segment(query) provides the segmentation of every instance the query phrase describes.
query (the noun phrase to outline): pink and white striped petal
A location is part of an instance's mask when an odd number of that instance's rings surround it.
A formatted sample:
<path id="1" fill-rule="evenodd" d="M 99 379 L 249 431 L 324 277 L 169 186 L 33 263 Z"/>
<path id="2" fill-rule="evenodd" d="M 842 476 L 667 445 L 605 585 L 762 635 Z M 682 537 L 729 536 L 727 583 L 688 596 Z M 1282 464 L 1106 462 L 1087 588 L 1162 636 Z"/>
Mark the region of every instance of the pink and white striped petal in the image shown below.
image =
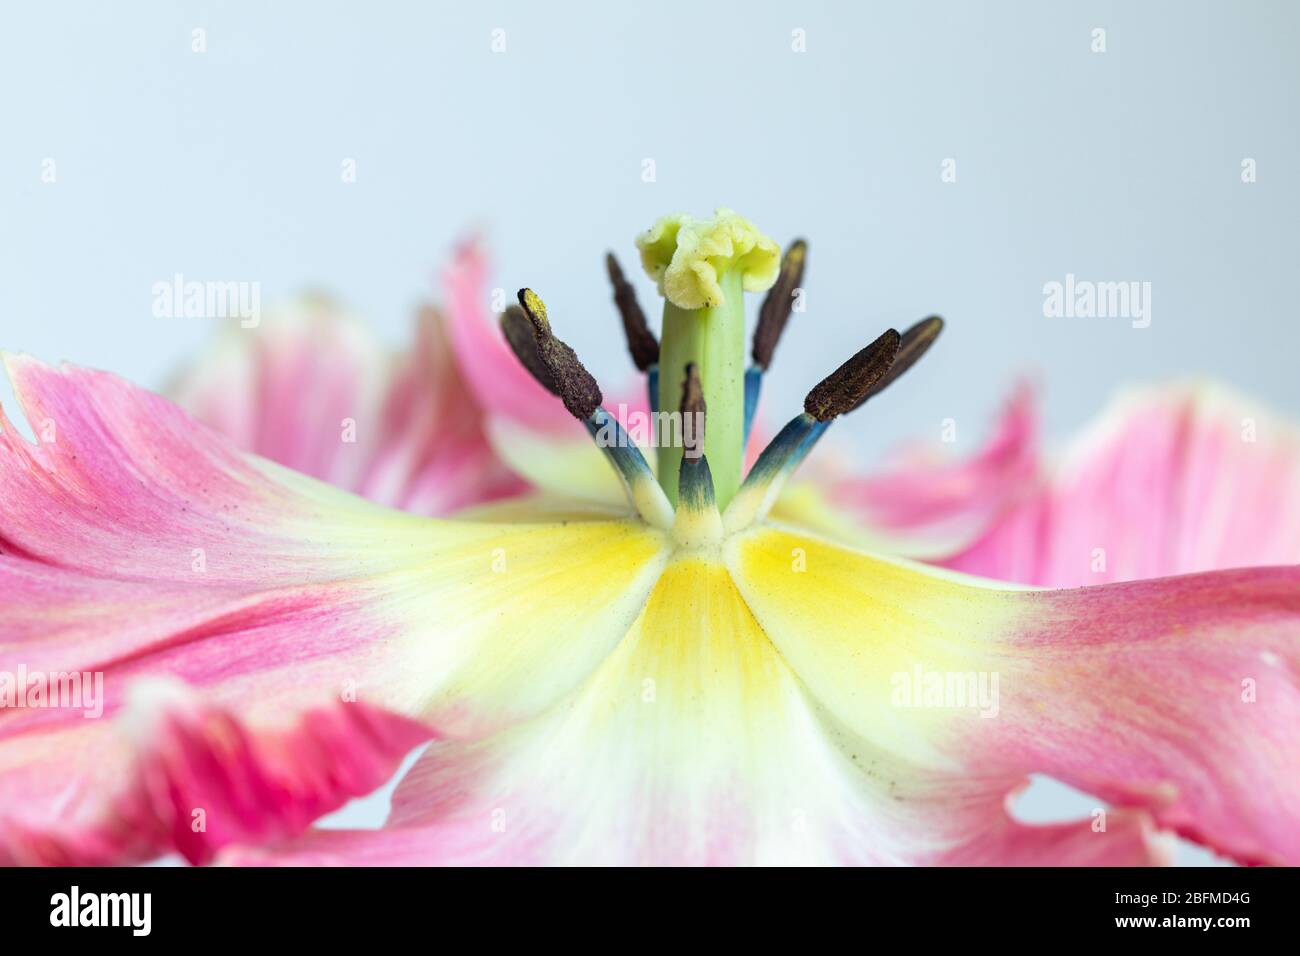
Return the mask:
<path id="1" fill-rule="evenodd" d="M 430 307 L 419 312 L 414 343 L 392 359 L 368 330 L 326 298 L 312 295 L 267 316 L 256 329 L 229 328 L 209 351 L 171 385 L 170 393 L 199 419 L 232 438 L 239 447 L 378 502 L 422 514 L 438 515 L 522 492 L 526 485 L 494 453 L 485 434 L 482 408 L 466 384 L 451 353 L 443 317 Z"/>
<path id="2" fill-rule="evenodd" d="M 1122 398 L 1069 449 L 1057 469 L 1012 503 L 975 540 L 942 562 L 952 568 L 999 579 L 1056 587 L 1069 587 L 1225 568 L 1300 562 L 1300 427 L 1219 385 L 1190 384 L 1137 391 Z"/>
<path id="3" fill-rule="evenodd" d="M 494 449 L 487 429 L 488 419 L 479 396 L 471 391 L 451 349 L 447 320 L 440 311 L 427 307 L 420 311 L 414 348 L 396 358 L 378 418 L 381 425 L 378 446 L 356 490 L 372 500 L 419 514 L 446 515 L 466 507 L 520 495 L 529 489 L 527 484 Z"/>
<path id="4" fill-rule="evenodd" d="M 256 328 L 228 327 L 167 389 L 177 402 L 201 420 L 231 438 L 238 447 L 270 459 L 296 471 L 343 488 L 356 489 L 378 447 L 384 384 L 389 374 L 389 358 L 367 328 L 323 295 L 310 295 L 268 314 Z M 343 440 L 351 422 L 353 440 Z"/>
<path id="5" fill-rule="evenodd" d="M 958 778 L 1010 783 L 1032 773 L 1044 773 L 1112 804 L 1147 811 L 1158 824 L 1246 863 L 1300 863 L 1300 663 L 1300 566 L 1241 569 L 1065 591 L 1006 591 L 989 582 L 859 554 L 791 532 L 762 529 L 734 542 L 729 563 L 741 593 L 783 657 L 846 730 L 887 751 Z M 791 550 L 799 549 L 803 573 L 792 573 Z"/>
<path id="6" fill-rule="evenodd" d="M 0 674 L 88 674 L 103 685 L 93 720 L 80 708 L 12 700 L 0 709 L 0 838 L 11 840 L 0 856 L 93 858 L 114 849 L 140 857 L 166 848 L 153 843 L 111 842 L 125 819 L 159 840 L 168 829 L 135 810 L 143 763 L 132 754 L 158 752 L 162 737 L 132 750 L 114 729 L 131 685 L 167 676 L 193 688 L 195 713 L 212 715 L 219 732 L 189 734 L 185 759 L 212 772 L 163 774 L 180 801 L 217 809 L 219 817 L 189 850 L 202 856 L 226 841 L 285 835 L 380 778 L 416 737 L 483 733 L 538 713 L 583 680 L 627 629 L 663 561 L 662 537 L 623 520 L 570 520 L 566 523 L 439 521 L 394 512 L 244 453 L 173 405 L 106 374 L 12 358 L 7 363 L 16 393 L 39 438 L 29 444 L 6 419 L 0 428 Z M 257 783 L 285 791 L 265 805 L 263 819 L 234 819 L 227 790 Z M 250 754 L 230 764 L 225 746 L 243 740 Z M 285 767 L 277 756 L 291 749 L 306 762 Z"/>
<path id="7" fill-rule="evenodd" d="M 99 865 L 146 860 L 166 850 L 177 850 L 193 863 L 208 862 L 222 846 L 260 843 L 300 833 L 316 818 L 387 781 L 406 753 L 431 735 L 422 723 L 358 702 L 336 701 L 293 714 L 290 724 L 250 722 L 242 708 L 215 706 L 182 685 L 154 680 L 138 683 L 120 721 L 80 733 L 79 740 L 58 741 L 80 729 L 46 730 L 25 742 L 92 764 L 61 793 L 39 794 L 42 784 L 48 787 L 49 761 L 39 761 L 17 772 L 45 780 L 5 780 L 6 800 L 44 798 L 59 809 L 53 821 L 31 822 L 15 815 L 0 818 L 0 865 Z"/>
<path id="8" fill-rule="evenodd" d="M 492 291 L 488 281 L 489 265 L 485 251 L 478 239 L 470 238 L 460 244 L 442 274 L 442 285 L 446 295 L 450 340 L 459 367 L 469 387 L 489 414 L 548 435 L 586 434 L 582 428 L 515 358 L 502 333 L 490 298 Z M 503 301 L 497 309 L 503 309 L 507 303 Z"/>

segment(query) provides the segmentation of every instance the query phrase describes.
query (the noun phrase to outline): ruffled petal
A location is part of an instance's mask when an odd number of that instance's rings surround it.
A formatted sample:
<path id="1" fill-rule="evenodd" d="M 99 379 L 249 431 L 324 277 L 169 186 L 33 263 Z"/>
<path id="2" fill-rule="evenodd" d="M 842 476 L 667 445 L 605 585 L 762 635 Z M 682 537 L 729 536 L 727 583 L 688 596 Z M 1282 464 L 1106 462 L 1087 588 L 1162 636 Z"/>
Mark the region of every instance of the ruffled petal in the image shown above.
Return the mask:
<path id="1" fill-rule="evenodd" d="M 380 432 L 376 450 L 355 490 L 373 500 L 419 514 L 446 515 L 470 505 L 494 501 L 524 493 L 529 484 L 498 454 L 487 431 L 489 420 L 477 395 L 471 391 L 453 353 L 444 316 L 430 307 L 420 311 L 414 348 L 396 360 L 380 412 Z"/>
<path id="2" fill-rule="evenodd" d="M 549 434 L 586 434 L 565 410 L 530 374 L 513 355 L 490 308 L 487 257 L 478 241 L 470 239 L 460 245 L 441 276 L 446 293 L 451 343 L 458 363 L 470 388 L 488 413 Z"/>
<path id="3" fill-rule="evenodd" d="M 808 464 L 807 478 L 791 481 L 773 510 L 773 517 L 870 550 L 928 560 L 945 559 L 971 545 L 1036 486 L 1040 471 L 1035 394 L 1028 384 L 1020 384 L 1006 403 L 993 434 L 973 457 L 954 461 L 936 460 L 931 452 L 916 450 L 875 475 L 856 475 L 815 460 Z"/>
<path id="4" fill-rule="evenodd" d="M 195 688 L 198 708 L 219 707 L 238 714 L 240 731 L 254 754 L 276 754 L 323 724 L 336 729 L 320 758 L 283 783 L 294 797 L 267 805 L 270 819 L 256 823 L 213 822 L 202 846 L 292 832 L 374 775 L 348 775 L 342 787 L 300 786 L 340 756 L 375 767 L 400 755 L 395 748 L 356 749 L 354 731 L 381 718 L 342 715 L 352 703 L 422 724 L 426 737 L 486 733 L 544 710 L 584 680 L 628 629 L 664 561 L 662 536 L 621 518 L 570 519 L 552 524 L 424 519 L 385 509 L 243 453 L 169 403 L 105 374 L 72 368 L 56 371 L 28 359 L 9 359 L 10 378 L 30 421 L 52 423 L 48 438 L 29 445 L 6 419 L 0 426 L 0 672 L 102 674 L 104 717 L 120 712 L 129 686 L 143 678 L 167 675 Z M 0 829 L 28 849 L 46 838 L 68 848 L 112 825 L 133 785 L 131 749 L 115 742 L 115 720 L 86 719 L 81 710 L 30 705 L 0 709 Z M 184 800 L 222 807 L 221 781 L 260 779 L 241 761 L 242 770 L 194 776 Z M 132 844 L 132 854 L 160 852 L 163 846 Z"/>
<path id="5" fill-rule="evenodd" d="M 526 486 L 495 454 L 484 432 L 483 412 L 457 369 L 440 315 L 429 307 L 420 312 L 415 343 L 392 361 L 369 332 L 329 300 L 315 295 L 267 317 L 255 330 L 232 328 L 168 390 L 179 404 L 244 448 L 298 471 L 385 504 L 422 514 L 445 514 L 465 506 L 517 494 Z"/>
<path id="6" fill-rule="evenodd" d="M 763 529 L 733 542 L 730 565 L 741 593 L 782 655 L 812 692 L 849 729 L 882 749 L 958 779 L 982 779 L 1006 789 L 1029 773 L 1046 774 L 1113 804 L 1146 810 L 1161 825 L 1245 862 L 1300 863 L 1300 699 L 1300 567 L 1236 570 L 1068 591 L 1004 591 L 976 579 L 957 578 L 865 555 L 789 532 Z"/>
<path id="7" fill-rule="evenodd" d="M 268 316 L 255 329 L 227 328 L 205 354 L 174 381 L 169 389 L 176 401 L 204 422 L 232 438 L 239 447 L 271 459 L 294 470 L 344 488 L 355 488 L 364 473 L 377 444 L 382 385 L 388 374 L 387 356 L 365 328 L 324 296 L 308 296 Z M 347 421 L 356 422 L 354 442 L 343 440 Z"/>
<path id="8" fill-rule="evenodd" d="M 942 562 L 956 569 L 1005 580 L 1056 587 L 1067 587 L 1236 567 L 1300 562 L 1300 428 L 1220 386 L 1185 385 L 1137 392 L 1121 399 L 1068 452 L 1055 473 L 1012 502 L 978 539 Z"/>
<path id="9" fill-rule="evenodd" d="M 128 705 L 120 720 L 80 735 L 80 741 L 55 741 L 47 734 L 32 735 L 31 745 L 57 749 L 62 757 L 75 752 L 98 765 L 72 784 L 82 802 L 111 793 L 83 822 L 65 817 L 74 792 L 41 793 L 43 780 L 6 781 L 5 790 L 30 799 L 39 795 L 61 809 L 57 819 L 44 825 L 0 817 L 0 865 L 100 865 L 149 858 L 164 848 L 175 848 L 192 862 L 205 862 L 226 844 L 248 845 L 295 834 L 348 799 L 369 792 L 389 778 L 404 755 L 431 735 L 423 724 L 361 703 L 339 701 L 300 712 L 288 726 L 251 726 L 231 708 L 210 705 L 183 686 L 155 681 L 136 684 L 136 701 Z M 37 762 L 8 772 L 48 776 L 48 765 Z M 0 753 L 10 757 L 17 748 L 11 741 Z M 63 730 L 54 734 L 70 737 L 74 731 Z"/>

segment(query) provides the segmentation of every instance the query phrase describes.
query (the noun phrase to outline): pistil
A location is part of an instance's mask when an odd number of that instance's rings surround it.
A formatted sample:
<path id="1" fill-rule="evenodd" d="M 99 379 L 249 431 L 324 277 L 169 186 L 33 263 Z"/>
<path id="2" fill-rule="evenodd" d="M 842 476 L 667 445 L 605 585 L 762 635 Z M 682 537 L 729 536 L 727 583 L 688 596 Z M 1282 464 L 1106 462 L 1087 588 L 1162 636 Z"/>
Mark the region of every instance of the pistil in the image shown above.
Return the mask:
<path id="1" fill-rule="evenodd" d="M 924 355 L 944 328 L 941 318 L 932 315 L 901 334 L 891 328 L 833 372 L 807 394 L 804 410 L 779 431 L 741 484 L 743 453 L 764 375 L 793 309 L 806 261 L 806 243 L 797 239 L 780 258 L 778 246 L 731 210 L 719 209 L 712 220 L 700 221 L 684 215 L 667 216 L 637 239 L 643 265 L 665 296 L 662 343 L 651 332 L 631 286 L 612 254 L 607 256 L 607 268 L 633 361 L 647 375 L 653 410 L 677 409 L 678 422 L 657 414 L 658 480 L 619 422 L 603 408 L 600 388 L 570 347 L 553 334 L 544 302 L 528 288 L 519 291 L 519 307 L 509 307 L 501 318 L 504 335 L 521 364 L 585 426 L 613 466 L 633 507 L 648 524 L 671 533 L 679 548 L 704 549 L 766 517 L 788 479 L 834 419 L 856 409 L 890 385 Z M 753 342 L 751 367 L 745 369 L 743 292 L 771 289 L 761 308 Z"/>
<path id="2" fill-rule="evenodd" d="M 694 364 L 700 371 L 704 400 L 709 409 L 709 426 L 703 452 L 709 458 L 717 500 L 725 506 L 740 484 L 744 427 L 744 366 L 745 330 L 741 276 L 734 270 L 722 275 L 720 284 L 726 300 L 720 305 L 696 309 L 682 309 L 666 298 L 664 305 L 658 408 L 673 408 L 685 385 L 681 373 L 668 374 L 668 370 L 678 370 Z M 683 455 L 682 442 L 661 434 L 658 450 L 658 473 L 670 500 L 676 502 L 678 494 L 677 478 Z"/>
<path id="3" fill-rule="evenodd" d="M 683 369 L 695 365 L 709 412 L 709 427 L 704 446 L 719 507 L 725 507 L 739 486 L 743 459 L 746 396 L 744 291 L 765 291 L 776 280 L 780 257 L 779 247 L 748 221 L 730 210 L 718 209 L 713 219 L 699 220 L 681 213 L 663 218 L 637 240 L 643 266 L 665 296 L 659 359 L 658 409 L 674 409 L 684 386 Z M 658 476 L 670 501 L 677 503 L 682 446 L 660 426 L 658 440 Z"/>

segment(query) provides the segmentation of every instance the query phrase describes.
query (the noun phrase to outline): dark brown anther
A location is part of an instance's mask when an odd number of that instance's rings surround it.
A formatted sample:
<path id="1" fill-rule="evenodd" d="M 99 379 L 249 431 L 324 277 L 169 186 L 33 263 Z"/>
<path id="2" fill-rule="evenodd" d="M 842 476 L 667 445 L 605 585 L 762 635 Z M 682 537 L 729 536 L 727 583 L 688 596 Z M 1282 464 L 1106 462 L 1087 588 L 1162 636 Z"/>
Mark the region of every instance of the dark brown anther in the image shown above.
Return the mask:
<path id="1" fill-rule="evenodd" d="M 635 289 L 627 280 L 613 252 L 606 255 L 606 264 L 609 277 L 614 289 L 614 300 L 620 314 L 629 350 L 637 369 L 644 372 L 659 361 L 659 342 L 649 328 L 646 317 L 637 300 Z"/>
<path id="2" fill-rule="evenodd" d="M 875 385 L 871 387 L 860 401 L 859 405 L 881 392 L 912 367 L 926 352 L 938 337 L 944 326 L 942 318 L 938 316 L 931 316 L 914 324 L 903 333 L 898 354 L 889 370 Z"/>
<path id="3" fill-rule="evenodd" d="M 560 394 L 553 377 L 541 357 L 534 332 L 532 323 L 523 309 L 517 305 L 509 305 L 501 318 L 501 325 L 507 341 L 517 359 L 534 378 L 541 385 L 556 396 Z"/>
<path id="4" fill-rule="evenodd" d="M 696 460 L 703 454 L 707 408 L 697 365 L 693 362 L 687 364 L 685 368 L 680 409 L 682 421 L 681 429 L 684 459 Z"/>
<path id="5" fill-rule="evenodd" d="M 587 421 L 604 401 L 599 386 L 568 345 L 554 336 L 550 326 L 544 302 L 531 290 L 526 288 L 519 291 L 518 298 L 525 314 L 531 325 L 539 359 L 551 376 L 555 390 L 570 413 L 580 420 Z"/>
<path id="6" fill-rule="evenodd" d="M 807 245 L 805 240 L 797 239 L 788 247 L 783 256 L 778 277 L 763 302 L 752 342 L 752 356 L 754 364 L 765 371 L 769 367 L 775 349 L 793 310 L 795 292 L 801 285 L 805 269 Z"/>
<path id="7" fill-rule="evenodd" d="M 898 355 L 901 344 L 901 336 L 895 329 L 889 329 L 869 345 L 858 352 L 811 390 L 805 400 L 805 412 L 821 422 L 826 422 L 859 406 L 868 392 L 888 372 Z"/>

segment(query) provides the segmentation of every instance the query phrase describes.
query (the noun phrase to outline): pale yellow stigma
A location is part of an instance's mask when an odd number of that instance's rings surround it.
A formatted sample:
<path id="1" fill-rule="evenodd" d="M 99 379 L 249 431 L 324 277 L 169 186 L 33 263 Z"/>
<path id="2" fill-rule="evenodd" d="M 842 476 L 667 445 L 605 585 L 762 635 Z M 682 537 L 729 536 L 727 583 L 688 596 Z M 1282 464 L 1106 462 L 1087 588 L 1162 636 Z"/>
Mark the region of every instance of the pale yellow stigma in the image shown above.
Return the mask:
<path id="1" fill-rule="evenodd" d="M 658 285 L 661 294 L 680 309 L 691 310 L 718 307 L 726 301 L 720 281 L 721 276 L 733 270 L 739 271 L 744 291 L 761 292 L 770 288 L 778 276 L 781 255 L 779 246 L 747 219 L 727 208 L 717 208 L 713 218 L 700 220 L 684 213 L 665 215 L 636 240 L 644 270 Z"/>

